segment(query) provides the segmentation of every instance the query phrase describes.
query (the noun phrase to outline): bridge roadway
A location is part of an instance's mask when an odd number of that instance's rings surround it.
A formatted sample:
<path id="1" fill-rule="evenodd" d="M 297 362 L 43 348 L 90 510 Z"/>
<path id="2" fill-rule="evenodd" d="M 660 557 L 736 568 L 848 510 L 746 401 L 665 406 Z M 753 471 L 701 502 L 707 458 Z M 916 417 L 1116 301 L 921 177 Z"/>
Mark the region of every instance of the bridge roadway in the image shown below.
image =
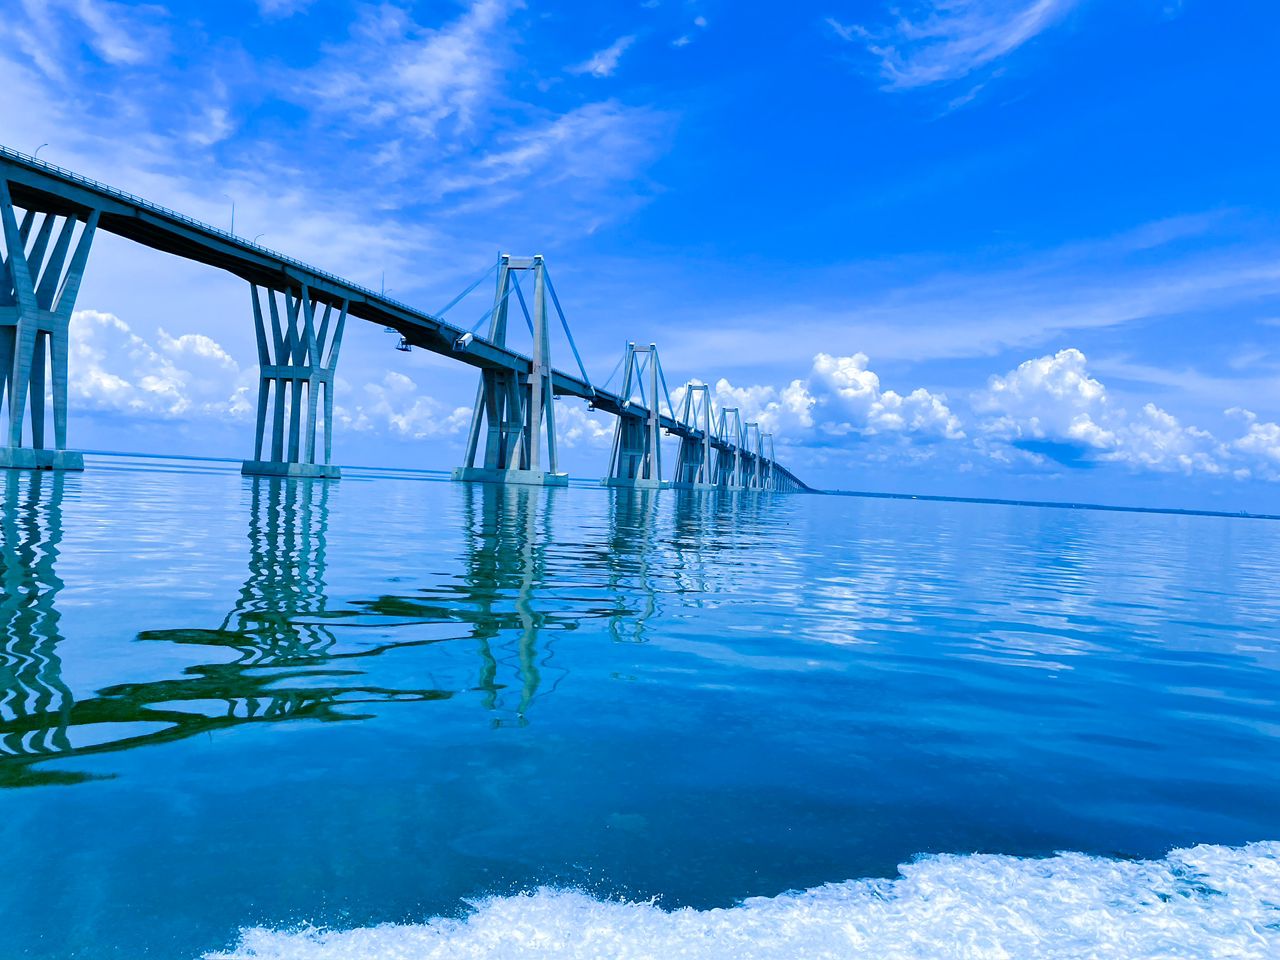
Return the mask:
<path id="1" fill-rule="evenodd" d="M 95 209 L 100 213 L 97 228 L 160 251 L 224 270 L 256 285 L 276 289 L 305 283 L 315 300 L 339 310 L 345 301 L 350 316 L 395 329 L 409 344 L 484 369 L 505 369 L 528 375 L 533 361 L 523 354 L 475 335 L 465 350 L 455 350 L 455 343 L 467 332 L 421 310 L 220 229 L 73 172 L 0 146 L 0 177 L 6 178 L 14 205 L 64 215 L 86 216 Z M 553 369 L 552 385 L 555 395 L 583 398 L 596 408 L 615 415 L 647 416 L 649 411 L 611 391 L 595 387 L 576 374 Z M 660 425 L 669 435 L 700 440 L 703 433 L 659 411 Z M 800 490 L 808 487 L 781 464 L 774 467 Z M 713 436 L 712 446 L 731 453 L 735 445 Z"/>

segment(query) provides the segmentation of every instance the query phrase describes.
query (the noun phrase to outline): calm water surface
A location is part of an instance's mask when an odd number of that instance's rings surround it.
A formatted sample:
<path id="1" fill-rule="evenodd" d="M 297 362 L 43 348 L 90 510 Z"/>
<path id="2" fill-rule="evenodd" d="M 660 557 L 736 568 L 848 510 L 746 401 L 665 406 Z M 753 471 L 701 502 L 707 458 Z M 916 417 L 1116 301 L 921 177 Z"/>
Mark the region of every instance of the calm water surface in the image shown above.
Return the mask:
<path id="1" fill-rule="evenodd" d="M 828 497 L 507 489 L 353 470 L 338 484 L 241 479 L 228 467 L 99 460 L 82 476 L 0 475 L 0 840 L 8 867 L 0 881 L 0 957 L 190 958 L 234 947 L 245 927 L 346 929 L 464 914 L 464 899 L 551 886 L 586 891 L 575 903 L 623 898 L 704 909 L 855 878 L 898 877 L 898 865 L 932 852 L 1040 857 L 1073 850 L 1120 862 L 1202 843 L 1227 847 L 1280 838 L 1280 522 Z M 1276 850 L 1255 848 L 1241 869 L 1262 877 Z M 970 877 L 996 860 L 947 861 Z M 270 949 L 303 949 L 283 933 Z"/>

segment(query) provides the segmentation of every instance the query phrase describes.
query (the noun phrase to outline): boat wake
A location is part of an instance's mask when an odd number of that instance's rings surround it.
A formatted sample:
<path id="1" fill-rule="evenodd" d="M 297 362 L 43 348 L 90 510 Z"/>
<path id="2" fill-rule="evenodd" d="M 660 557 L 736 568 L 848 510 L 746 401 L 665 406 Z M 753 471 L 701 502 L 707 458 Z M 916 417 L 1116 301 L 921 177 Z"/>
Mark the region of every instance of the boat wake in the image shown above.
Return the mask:
<path id="1" fill-rule="evenodd" d="M 732 908 L 664 910 L 654 904 L 601 900 L 579 891 L 542 888 L 530 893 L 475 901 L 467 917 L 339 931 L 246 929 L 232 950 L 206 955 L 206 960 L 477 960 L 481 958 L 678 958 L 721 960 L 852 958 L 1012 960 L 1090 958 L 1125 960 L 1211 958 L 1258 960 L 1280 957 L 1280 841 L 1234 847 L 1204 845 L 1174 851 L 1161 860 L 1132 862 L 1071 853 L 1038 860 L 998 855 L 944 855 L 923 857 L 900 868 L 899 878 L 851 880 L 769 898 L 751 898 Z"/>

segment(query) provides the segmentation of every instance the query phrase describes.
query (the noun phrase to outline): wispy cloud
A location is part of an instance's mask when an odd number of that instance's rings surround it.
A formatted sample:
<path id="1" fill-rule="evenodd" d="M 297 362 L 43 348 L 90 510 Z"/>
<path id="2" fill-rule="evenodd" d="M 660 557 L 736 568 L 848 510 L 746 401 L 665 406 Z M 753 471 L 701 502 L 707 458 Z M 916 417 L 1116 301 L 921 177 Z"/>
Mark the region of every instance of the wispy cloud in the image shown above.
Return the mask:
<path id="1" fill-rule="evenodd" d="M 258 0 L 259 11 L 265 19 L 271 20 L 287 18 L 309 7 L 315 0 Z"/>
<path id="2" fill-rule="evenodd" d="M 491 201 L 502 198 L 490 188 L 526 183 L 535 176 L 542 188 L 565 180 L 580 184 L 616 182 L 634 175 L 637 164 L 647 158 L 661 139 L 666 122 L 665 114 L 627 107 L 612 100 L 584 105 L 541 124 L 520 128 L 501 138 L 494 148 L 438 182 L 441 197 L 487 190 Z"/>
<path id="3" fill-rule="evenodd" d="M 584 62 L 568 68 L 568 72 L 576 74 L 587 74 L 599 78 L 609 77 L 616 71 L 622 56 L 634 43 L 637 38 L 633 35 L 626 35 L 621 37 L 608 47 L 595 53 Z"/>
<path id="4" fill-rule="evenodd" d="M 431 140 L 445 133 L 465 133 L 475 125 L 478 113 L 496 92 L 504 47 L 499 29 L 511 11 L 522 5 L 494 0 L 474 0 L 460 17 L 438 28 L 426 28 L 415 22 L 408 11 L 389 5 L 366 9 L 351 27 L 349 40 L 324 49 L 315 66 L 297 75 L 294 96 L 300 104 L 362 126 L 391 126 Z"/>
<path id="5" fill-rule="evenodd" d="M 886 89 L 900 91 L 963 79 L 1005 57 L 1060 21 L 1078 0 L 925 0 L 908 13 L 897 14 L 892 23 L 878 27 L 847 23 L 833 17 L 825 21 L 837 37 L 861 46 L 878 61 L 878 70 Z"/>
<path id="6" fill-rule="evenodd" d="M 840 290 L 839 296 L 822 297 L 799 290 L 794 299 L 773 304 L 765 311 L 749 301 L 722 307 L 723 325 L 697 324 L 678 312 L 670 314 L 670 330 L 693 356 L 715 355 L 725 362 L 757 367 L 780 361 L 806 362 L 815 342 L 836 353 L 863 350 L 881 359 L 908 362 L 973 358 L 1038 347 L 1077 331 L 1098 330 L 1199 312 L 1224 312 L 1280 294 L 1280 269 L 1272 243 L 1231 243 L 1211 229 L 1213 217 L 1186 217 L 1156 222 L 1127 232 L 1006 259 L 996 268 L 975 267 L 971 262 L 947 259 L 930 267 L 918 258 L 886 259 L 810 276 L 802 282 L 811 290 Z M 779 329 L 803 330 L 806 336 L 780 339 L 771 334 Z"/>

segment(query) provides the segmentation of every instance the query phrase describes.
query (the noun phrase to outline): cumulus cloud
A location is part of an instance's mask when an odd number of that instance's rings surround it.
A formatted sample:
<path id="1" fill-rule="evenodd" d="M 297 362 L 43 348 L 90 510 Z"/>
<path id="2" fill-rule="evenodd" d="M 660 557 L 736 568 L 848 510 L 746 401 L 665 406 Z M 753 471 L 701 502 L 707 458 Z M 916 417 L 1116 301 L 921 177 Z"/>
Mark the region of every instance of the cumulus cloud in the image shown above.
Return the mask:
<path id="1" fill-rule="evenodd" d="M 1238 435 L 1224 439 L 1180 419 L 1152 402 L 1125 405 L 1090 371 L 1087 357 L 1078 349 L 1068 348 L 1024 361 L 1006 373 L 993 375 L 957 412 L 946 395 L 921 387 L 902 393 L 884 387 L 865 354 L 815 356 L 806 375 L 781 386 L 765 384 L 736 385 L 723 378 L 711 387 L 716 423 L 721 409 L 738 408 L 742 423 L 759 422 L 762 434 L 772 434 L 779 448 L 809 448 L 812 456 L 854 456 L 869 461 L 917 462 L 942 456 L 954 457 L 958 470 L 982 461 L 994 466 L 1081 467 L 1112 464 L 1136 471 L 1280 481 L 1280 425 L 1239 407 L 1226 413 L 1244 426 Z M 114 314 L 82 309 L 72 317 L 69 366 L 72 403 L 75 410 L 164 420 L 253 422 L 258 373 L 253 365 L 243 366 L 216 340 L 204 334 L 173 335 L 162 329 L 145 338 Z M 337 382 L 335 416 L 338 428 L 412 440 L 461 438 L 469 426 L 472 409 L 424 394 L 410 375 L 389 370 L 376 382 L 359 385 Z M 557 437 L 562 447 L 609 448 L 615 420 L 569 400 L 556 403 Z M 671 394 L 675 412 L 682 411 L 686 385 Z"/>
<path id="2" fill-rule="evenodd" d="M 1273 422 L 1264 422 L 1252 411 L 1240 408 L 1231 408 L 1227 414 L 1245 421 L 1246 433 L 1230 443 L 1231 449 L 1243 461 L 1236 474 L 1241 478 L 1256 476 L 1270 480 L 1280 480 L 1280 424 Z"/>
<path id="3" fill-rule="evenodd" d="M 208 417 L 247 418 L 252 410 L 250 390 L 255 375 L 252 369 L 245 371 L 219 343 L 199 333 L 173 337 L 161 328 L 152 342 L 140 336 L 124 321 L 110 313 L 84 310 L 73 313 L 69 337 L 69 392 L 76 408 L 168 419 Z"/>
<path id="4" fill-rule="evenodd" d="M 961 440 L 965 435 L 958 417 L 951 410 L 945 396 L 919 387 L 906 395 L 882 388 L 879 376 L 869 368 L 869 358 L 862 353 L 839 357 L 820 352 L 814 359 L 809 374 L 780 389 L 769 386 L 736 387 L 723 378 L 716 383 L 714 393 L 718 407 L 739 407 L 744 421 L 760 421 L 762 431 L 792 442 L 807 439 L 829 442 L 845 436 L 891 436 L 918 440 Z"/>
<path id="5" fill-rule="evenodd" d="M 471 408 L 462 406 L 450 406 L 420 392 L 417 383 L 409 377 L 396 371 L 388 371 L 380 382 L 366 384 L 361 391 L 352 391 L 348 384 L 337 384 L 334 415 L 337 426 L 358 431 L 385 432 L 405 438 L 420 439 L 457 435 L 465 431 L 470 423 Z M 341 397 L 355 397 L 342 404 Z"/>
<path id="6" fill-rule="evenodd" d="M 1074 6 L 1077 0 L 926 0 L 914 3 L 907 13 L 895 10 L 893 22 L 883 27 L 869 27 L 828 18 L 827 24 L 841 40 L 862 45 L 877 61 L 885 89 L 902 90 L 959 80 L 1003 58 L 1054 25 Z"/>
<path id="7" fill-rule="evenodd" d="M 980 418 L 981 437 L 1011 445 L 1038 460 L 1050 459 L 1073 465 L 1110 461 L 1162 472 L 1220 474 L 1227 469 L 1228 450 L 1207 431 L 1181 424 L 1173 415 L 1149 402 L 1132 415 L 1112 401 L 1105 386 L 1088 372 L 1086 356 L 1077 349 L 1069 348 L 1026 361 L 1004 375 L 992 375 L 985 390 L 975 395 L 972 406 Z M 1001 458 L 1000 448 L 984 447 Z"/>
<path id="8" fill-rule="evenodd" d="M 586 408 L 580 404 L 562 399 L 556 406 L 557 442 L 566 447 L 583 447 L 607 449 L 611 446 L 615 423 L 615 418 Z"/>

